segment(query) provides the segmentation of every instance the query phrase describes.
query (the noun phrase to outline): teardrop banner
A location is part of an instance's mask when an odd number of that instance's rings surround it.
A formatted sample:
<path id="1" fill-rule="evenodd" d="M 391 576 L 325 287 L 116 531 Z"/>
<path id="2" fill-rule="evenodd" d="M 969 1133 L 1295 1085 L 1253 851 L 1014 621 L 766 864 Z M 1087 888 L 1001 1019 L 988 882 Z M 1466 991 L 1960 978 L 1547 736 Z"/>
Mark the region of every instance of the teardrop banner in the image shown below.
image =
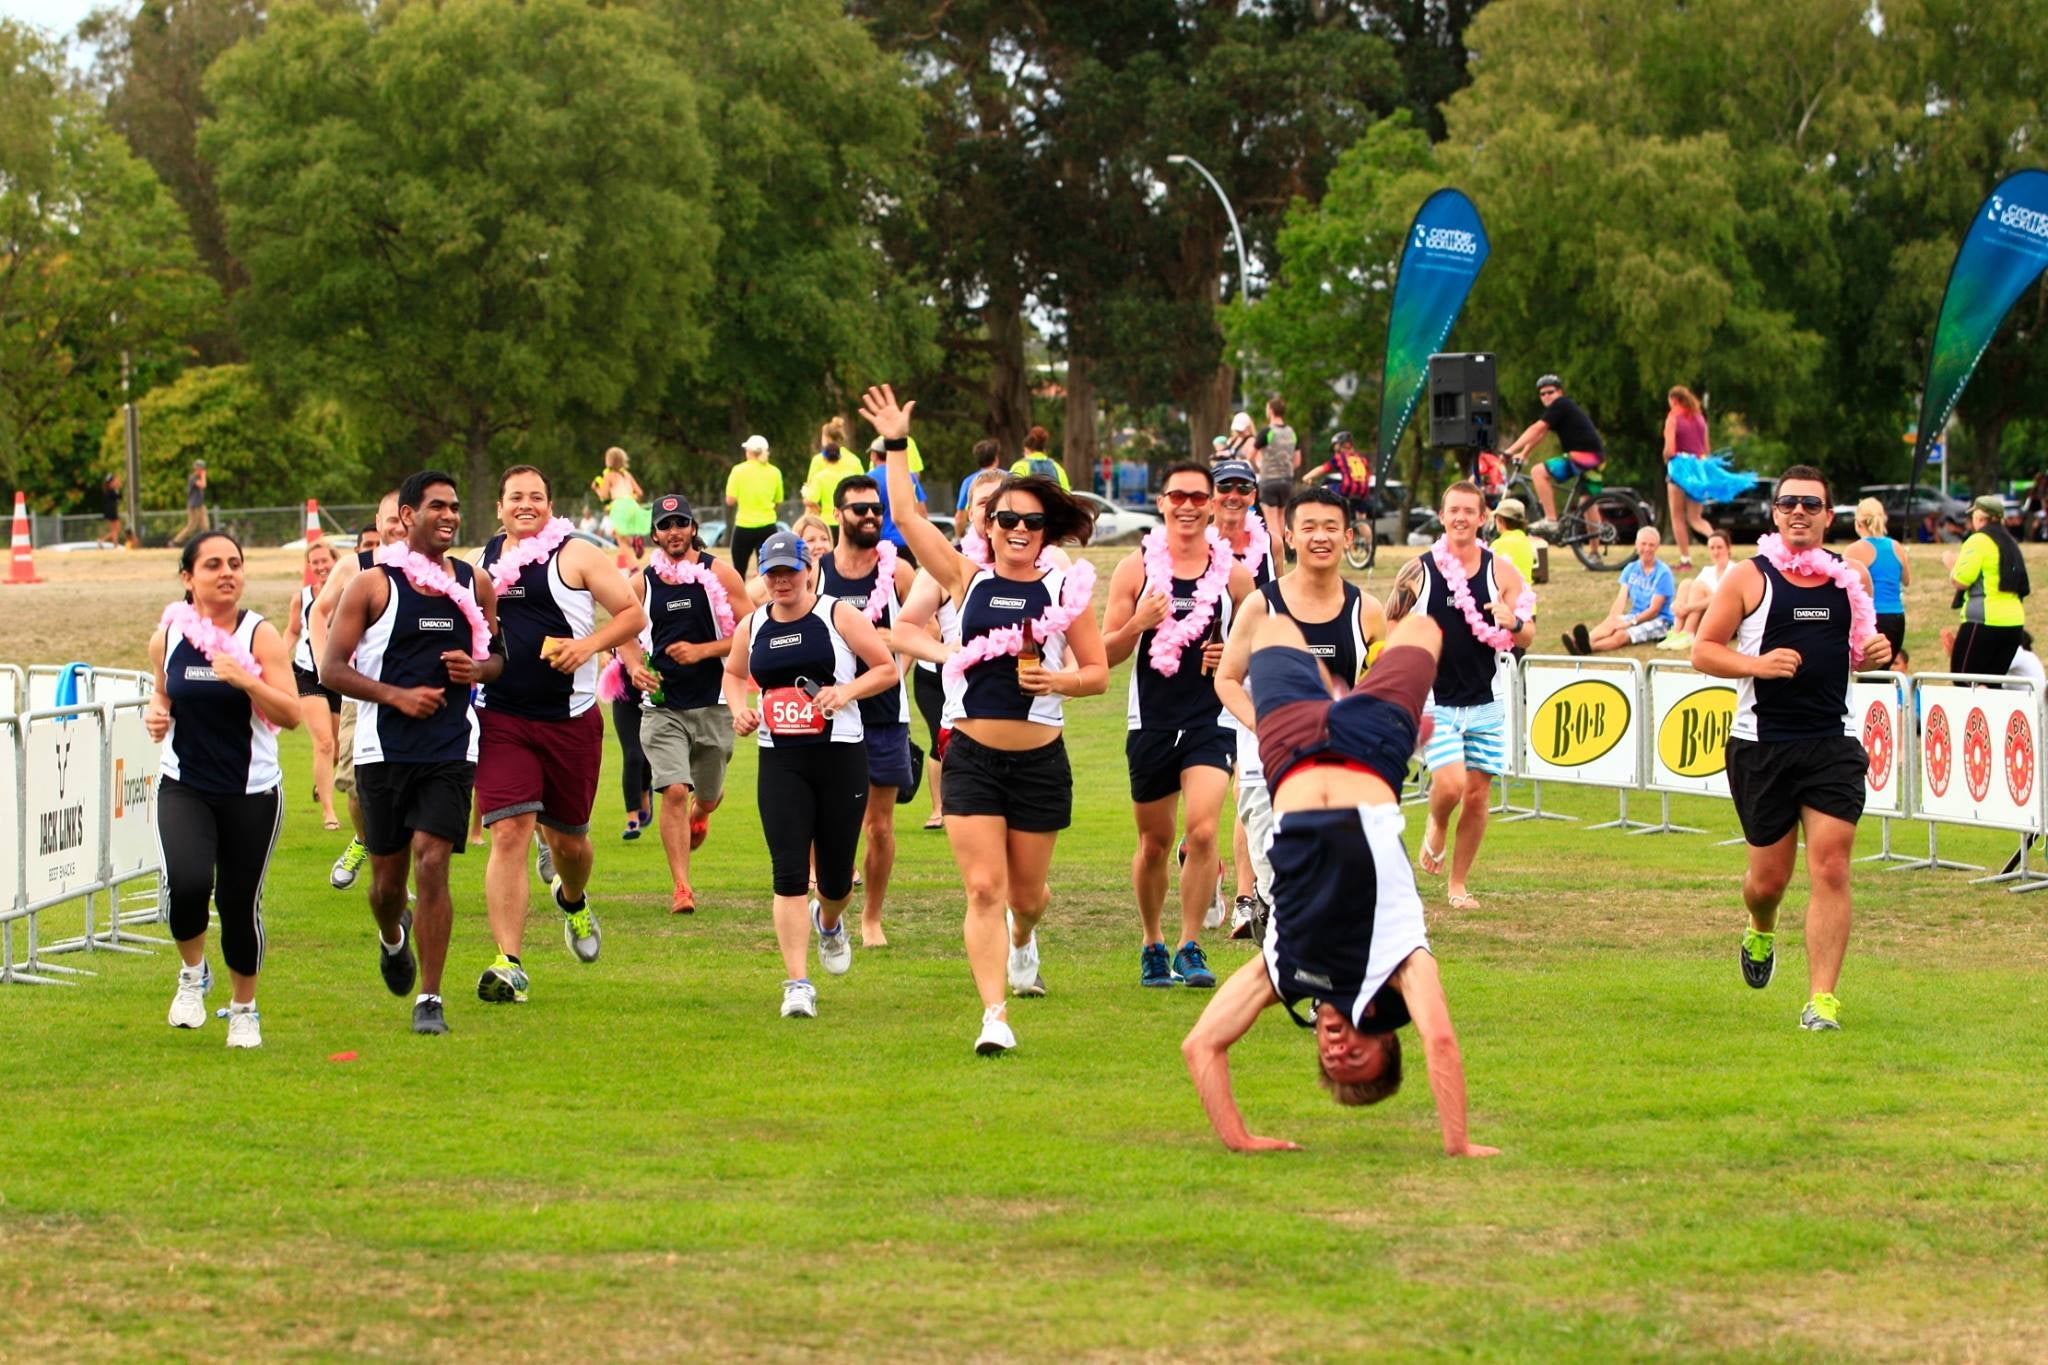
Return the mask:
<path id="1" fill-rule="evenodd" d="M 1389 313 L 1379 410 L 1376 481 L 1385 479 L 1387 467 L 1426 384 L 1428 356 L 1441 351 L 1491 248 L 1477 208 L 1461 190 L 1445 189 L 1432 193 L 1417 212 L 1406 237 Z"/>
<path id="2" fill-rule="evenodd" d="M 2048 266 L 2048 171 L 2026 169 L 2000 182 L 1980 207 L 1955 258 L 1933 336 L 1916 433 L 1909 488 L 1918 485 L 1931 443 L 1941 435 L 1978 363 L 2011 307 Z"/>

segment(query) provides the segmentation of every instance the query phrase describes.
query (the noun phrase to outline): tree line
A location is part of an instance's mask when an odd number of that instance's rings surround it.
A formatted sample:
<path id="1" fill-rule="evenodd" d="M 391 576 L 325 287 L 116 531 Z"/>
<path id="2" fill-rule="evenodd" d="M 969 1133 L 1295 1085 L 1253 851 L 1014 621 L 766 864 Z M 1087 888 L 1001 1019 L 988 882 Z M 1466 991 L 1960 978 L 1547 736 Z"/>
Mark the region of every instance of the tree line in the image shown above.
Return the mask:
<path id="1" fill-rule="evenodd" d="M 1498 352 L 1509 414 L 1527 416 L 1534 375 L 1559 369 L 1633 472 L 1651 474 L 1664 388 L 1682 382 L 1709 396 L 1717 433 L 1763 464 L 1816 456 L 1851 478 L 1895 476 L 1949 256 L 1976 202 L 1999 175 L 2040 161 L 2048 29 L 2024 0 L 1161 0 L 624 0 L 396 1 L 147 0 L 94 14 L 80 36 L 94 60 L 80 79 L 59 41 L 0 20 L 0 462 L 41 507 L 75 507 L 118 458 L 122 363 L 143 405 L 148 499 L 174 502 L 185 453 L 203 451 L 237 502 L 357 494 L 425 461 L 452 463 L 474 484 L 514 457 L 579 476 L 617 443 L 650 483 L 712 484 L 755 430 L 800 470 L 822 422 L 875 377 L 908 378 L 943 475 L 984 435 L 1015 453 L 1030 425 L 1050 426 L 1076 474 L 1116 444 L 1140 456 L 1206 448 L 1240 401 L 1283 392 L 1305 430 L 1372 429 L 1388 288 L 1409 215 L 1439 185 L 1463 187 L 1484 213 L 1495 248 L 1451 344 Z M 2033 456 L 2048 413 L 2038 287 L 1988 352 L 1959 414 L 1974 477 L 1990 479 Z M 1243 282 L 1222 205 L 1176 156 L 1199 160 L 1230 192 L 1250 262 Z"/>

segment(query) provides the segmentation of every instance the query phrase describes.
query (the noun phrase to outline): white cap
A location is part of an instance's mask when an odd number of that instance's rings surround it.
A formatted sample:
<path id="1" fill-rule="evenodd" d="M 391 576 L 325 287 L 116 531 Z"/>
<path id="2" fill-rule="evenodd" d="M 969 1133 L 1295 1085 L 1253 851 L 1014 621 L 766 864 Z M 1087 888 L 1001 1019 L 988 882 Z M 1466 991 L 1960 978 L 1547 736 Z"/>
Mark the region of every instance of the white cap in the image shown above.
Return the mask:
<path id="1" fill-rule="evenodd" d="M 769 449 L 769 443 L 765 437 L 759 434 L 749 435 L 743 444 L 743 449 L 765 451 Z"/>
<path id="2" fill-rule="evenodd" d="M 1254 422 L 1249 413 L 1240 411 L 1234 416 L 1231 423 L 1232 432 L 1241 431 L 1250 431 L 1254 429 Z"/>

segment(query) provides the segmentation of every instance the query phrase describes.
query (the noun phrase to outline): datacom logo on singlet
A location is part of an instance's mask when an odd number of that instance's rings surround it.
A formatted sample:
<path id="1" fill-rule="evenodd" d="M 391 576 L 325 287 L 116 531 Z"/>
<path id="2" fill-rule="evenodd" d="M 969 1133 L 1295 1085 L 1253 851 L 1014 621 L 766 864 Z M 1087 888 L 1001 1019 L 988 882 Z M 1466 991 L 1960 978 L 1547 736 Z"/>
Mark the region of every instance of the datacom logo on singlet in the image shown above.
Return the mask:
<path id="1" fill-rule="evenodd" d="M 1618 685 L 1602 680 L 1588 679 L 1570 683 L 1549 696 L 1537 709 L 1528 729 L 1531 747 L 1541 760 L 1555 767 L 1577 767 L 1595 761 L 1613 749 L 1627 731 L 1631 712 L 1630 698 Z"/>

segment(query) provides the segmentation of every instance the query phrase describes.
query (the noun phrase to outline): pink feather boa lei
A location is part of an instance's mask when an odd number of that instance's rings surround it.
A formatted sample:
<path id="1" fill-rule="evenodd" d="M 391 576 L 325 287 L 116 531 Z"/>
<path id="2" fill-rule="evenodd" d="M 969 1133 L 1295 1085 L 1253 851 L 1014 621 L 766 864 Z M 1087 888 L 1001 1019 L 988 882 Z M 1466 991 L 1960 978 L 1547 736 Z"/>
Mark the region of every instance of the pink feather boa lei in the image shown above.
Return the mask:
<path id="1" fill-rule="evenodd" d="M 211 663 L 223 655 L 252 676 L 261 678 L 262 669 L 252 651 L 243 645 L 233 632 L 223 629 L 201 614 L 193 604 L 181 600 L 170 603 L 164 610 L 158 624 L 167 632 L 175 630 Z M 251 710 L 273 734 L 281 729 L 252 703 Z"/>
<path id="2" fill-rule="evenodd" d="M 962 645 L 946 662 L 942 671 L 948 682 L 956 682 L 972 667 L 997 657 L 1021 655 L 1026 627 L 1040 645 L 1065 632 L 1072 622 L 1090 610 L 1096 575 L 1092 562 L 1077 558 L 1065 572 L 1060 601 L 1051 605 L 1032 622 L 997 628 Z M 1051 569 L 1050 557 L 1042 554 L 1037 564 L 1042 573 Z"/>
<path id="3" fill-rule="evenodd" d="M 480 660 L 489 653 L 490 631 L 473 591 L 459 582 L 449 568 L 432 560 L 401 541 L 384 547 L 376 557 L 380 565 L 399 569 L 412 587 L 423 594 L 445 596 L 466 619 L 471 629 L 472 640 L 470 654 Z"/>
<path id="4" fill-rule="evenodd" d="M 885 539 L 877 543 L 878 559 L 875 584 L 863 608 L 870 622 L 879 622 L 888 604 L 894 585 L 898 554 L 893 543 Z"/>
<path id="5" fill-rule="evenodd" d="M 573 524 L 565 518 L 552 518 L 539 532 L 513 543 L 508 532 L 504 549 L 489 571 L 489 576 L 495 591 L 502 595 L 518 578 L 526 567 L 545 562 L 574 530 Z"/>
<path id="6" fill-rule="evenodd" d="M 1514 641 L 1510 631 L 1487 619 L 1481 612 L 1471 592 L 1468 578 L 1459 559 L 1450 552 L 1446 539 L 1440 536 L 1430 547 L 1429 555 L 1448 586 L 1452 605 L 1461 613 L 1474 637 L 1481 643 L 1501 652 L 1512 650 Z M 1533 594 L 1525 588 L 1523 595 L 1533 605 Z"/>
<path id="7" fill-rule="evenodd" d="M 1247 548 L 1243 560 L 1248 570 L 1256 576 L 1262 563 L 1270 565 L 1278 576 L 1278 565 L 1273 560 L 1270 534 L 1259 511 L 1251 509 L 1246 512 L 1245 524 L 1248 537 Z"/>
<path id="8" fill-rule="evenodd" d="M 661 580 L 672 586 L 695 585 L 703 589 L 712 613 L 717 639 L 729 638 L 736 627 L 736 617 L 727 592 L 711 567 L 702 561 L 673 559 L 657 547 L 650 557 L 649 566 Z M 599 674 L 597 692 L 600 699 L 609 702 L 624 700 L 629 692 L 629 679 L 623 663 L 615 653 Z M 652 653 L 651 628 L 642 632 L 642 649 Z"/>
<path id="9" fill-rule="evenodd" d="M 1227 542 L 1211 527 L 1204 530 L 1210 562 L 1195 587 L 1193 607 L 1185 618 L 1168 617 L 1155 631 L 1147 654 L 1151 667 L 1162 676 L 1171 677 L 1178 673 L 1184 648 L 1202 636 L 1216 613 L 1218 601 L 1226 590 L 1236 559 Z M 1164 528 L 1156 528 L 1146 534 L 1142 546 L 1146 590 L 1173 598 L 1173 562 Z"/>
<path id="10" fill-rule="evenodd" d="M 1867 644 L 1877 634 L 1874 603 L 1855 566 L 1818 546 L 1795 552 L 1790 550 L 1778 534 L 1763 535 L 1757 543 L 1759 554 L 1766 559 L 1783 575 L 1827 578 L 1844 591 L 1850 603 L 1850 644 L 1859 660 Z"/>

